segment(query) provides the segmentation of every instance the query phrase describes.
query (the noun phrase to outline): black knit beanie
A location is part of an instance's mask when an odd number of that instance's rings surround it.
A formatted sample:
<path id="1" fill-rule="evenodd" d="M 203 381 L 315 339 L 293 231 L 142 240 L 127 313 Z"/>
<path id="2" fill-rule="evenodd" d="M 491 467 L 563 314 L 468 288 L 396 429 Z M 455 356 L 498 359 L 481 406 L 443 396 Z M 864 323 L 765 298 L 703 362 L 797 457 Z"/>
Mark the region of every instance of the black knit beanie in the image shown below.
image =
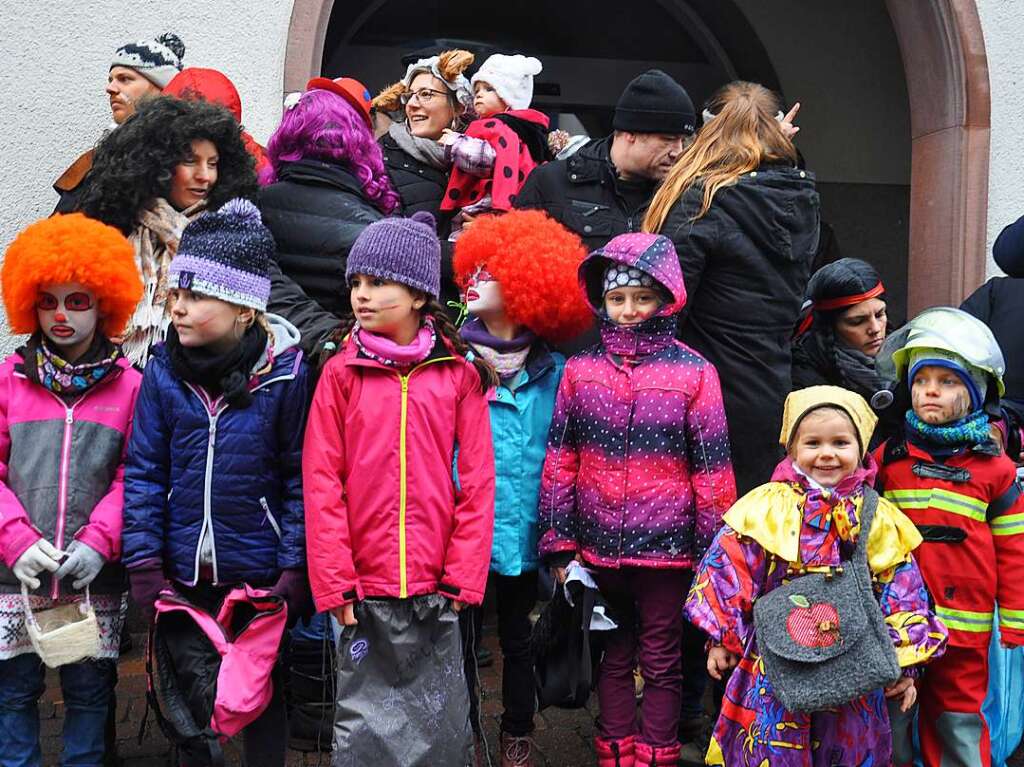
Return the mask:
<path id="1" fill-rule="evenodd" d="M 614 130 L 642 133 L 655 133 L 692 135 L 695 131 L 695 108 L 685 89 L 666 73 L 657 69 L 651 69 L 634 78 L 620 96 L 615 109 L 613 124 Z"/>

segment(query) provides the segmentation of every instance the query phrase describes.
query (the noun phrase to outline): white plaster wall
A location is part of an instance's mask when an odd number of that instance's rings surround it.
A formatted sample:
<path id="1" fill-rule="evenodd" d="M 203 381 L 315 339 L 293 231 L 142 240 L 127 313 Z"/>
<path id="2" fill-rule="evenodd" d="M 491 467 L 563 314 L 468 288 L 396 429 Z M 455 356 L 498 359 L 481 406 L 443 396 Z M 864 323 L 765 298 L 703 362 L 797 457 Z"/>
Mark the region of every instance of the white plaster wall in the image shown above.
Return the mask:
<path id="1" fill-rule="evenodd" d="M 130 4 L 120 0 L 5 0 L 0 6 L 0 153 L 4 160 L 4 173 L 0 175 L 0 253 L 23 226 L 50 213 L 57 199 L 50 185 L 79 154 L 93 144 L 111 119 L 104 88 L 112 54 L 123 43 L 155 37 L 168 30 L 178 35 L 186 45 L 185 65 L 211 67 L 225 72 L 238 88 L 243 106 L 243 123 L 261 144 L 270 135 L 280 118 L 286 41 L 293 0 L 161 0 Z M 0 316 L 0 352 L 9 352 L 17 341 L 7 333 L 6 319 Z"/>
<path id="2" fill-rule="evenodd" d="M 976 0 L 985 42 L 991 91 L 991 138 L 987 234 L 988 272 L 990 276 L 1000 273 L 991 258 L 991 246 L 1002 228 L 1024 214 L 1024 79 L 1024 59 L 1021 55 L 1021 32 L 1024 27 L 1024 3 L 1020 0 Z"/>

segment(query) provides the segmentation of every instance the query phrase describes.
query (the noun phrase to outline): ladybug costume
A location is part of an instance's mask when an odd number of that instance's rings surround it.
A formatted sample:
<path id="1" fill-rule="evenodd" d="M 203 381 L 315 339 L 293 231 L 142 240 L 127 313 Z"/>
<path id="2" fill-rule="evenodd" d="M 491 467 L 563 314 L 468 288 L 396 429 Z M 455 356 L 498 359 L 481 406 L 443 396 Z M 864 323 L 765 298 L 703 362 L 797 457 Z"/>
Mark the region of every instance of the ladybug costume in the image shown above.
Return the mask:
<path id="1" fill-rule="evenodd" d="M 538 110 L 523 109 L 508 111 L 473 121 L 464 133 L 467 137 L 486 141 L 496 153 L 490 178 L 481 178 L 454 165 L 440 210 L 452 211 L 478 203 L 486 196 L 491 196 L 491 209 L 505 211 L 513 209 L 516 196 L 531 171 L 549 158 L 546 139 L 550 119 Z"/>

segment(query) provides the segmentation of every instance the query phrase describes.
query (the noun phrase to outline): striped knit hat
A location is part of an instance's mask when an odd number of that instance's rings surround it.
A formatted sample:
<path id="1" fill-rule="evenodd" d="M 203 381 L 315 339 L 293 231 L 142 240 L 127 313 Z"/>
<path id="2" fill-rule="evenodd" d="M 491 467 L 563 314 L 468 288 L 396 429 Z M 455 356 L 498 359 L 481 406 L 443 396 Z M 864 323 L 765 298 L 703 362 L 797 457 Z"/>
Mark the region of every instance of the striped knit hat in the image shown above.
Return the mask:
<path id="1" fill-rule="evenodd" d="M 275 242 L 269 230 L 262 222 L 259 210 L 248 200 L 236 197 L 216 211 L 201 215 L 186 226 L 180 240 L 178 250 L 169 267 L 169 287 L 190 290 L 240 306 L 265 312 L 270 292 L 270 264 L 275 252 Z"/>
<path id="2" fill-rule="evenodd" d="M 164 33 L 155 39 L 129 43 L 118 48 L 110 66 L 121 66 L 133 69 L 156 85 L 162 90 L 183 67 L 182 61 L 185 51 L 185 46 L 179 37 L 172 33 Z"/>

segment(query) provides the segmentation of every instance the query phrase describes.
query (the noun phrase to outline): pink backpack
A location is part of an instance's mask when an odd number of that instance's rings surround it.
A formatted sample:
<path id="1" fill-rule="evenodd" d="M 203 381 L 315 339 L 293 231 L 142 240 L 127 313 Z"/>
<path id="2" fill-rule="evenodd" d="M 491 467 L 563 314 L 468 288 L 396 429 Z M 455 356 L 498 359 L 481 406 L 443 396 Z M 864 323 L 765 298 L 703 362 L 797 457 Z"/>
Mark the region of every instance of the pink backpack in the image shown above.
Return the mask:
<path id="1" fill-rule="evenodd" d="M 189 757 L 190 764 L 197 760 L 214 765 L 223 764 L 222 742 L 238 733 L 260 716 L 269 703 L 273 690 L 271 674 L 277 661 L 287 617 L 284 601 L 266 591 L 245 586 L 229 591 L 215 616 L 193 604 L 180 594 L 165 592 L 156 601 L 156 619 L 152 629 L 147 657 L 148 701 L 164 734 Z"/>

